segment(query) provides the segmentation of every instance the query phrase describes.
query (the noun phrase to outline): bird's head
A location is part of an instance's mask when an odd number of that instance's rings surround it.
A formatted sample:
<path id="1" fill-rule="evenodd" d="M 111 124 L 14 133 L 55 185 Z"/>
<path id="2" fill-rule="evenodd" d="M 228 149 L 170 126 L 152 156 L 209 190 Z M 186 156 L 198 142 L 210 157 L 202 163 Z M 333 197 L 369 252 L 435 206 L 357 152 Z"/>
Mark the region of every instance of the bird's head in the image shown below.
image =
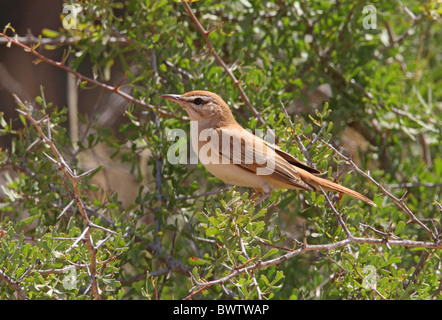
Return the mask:
<path id="1" fill-rule="evenodd" d="M 223 126 L 235 121 L 230 109 L 220 96 L 214 93 L 206 91 L 191 91 L 180 95 L 168 94 L 160 96 L 161 97 L 179 104 L 186 110 L 191 120 L 197 121 L 203 124 L 218 126 Z"/>

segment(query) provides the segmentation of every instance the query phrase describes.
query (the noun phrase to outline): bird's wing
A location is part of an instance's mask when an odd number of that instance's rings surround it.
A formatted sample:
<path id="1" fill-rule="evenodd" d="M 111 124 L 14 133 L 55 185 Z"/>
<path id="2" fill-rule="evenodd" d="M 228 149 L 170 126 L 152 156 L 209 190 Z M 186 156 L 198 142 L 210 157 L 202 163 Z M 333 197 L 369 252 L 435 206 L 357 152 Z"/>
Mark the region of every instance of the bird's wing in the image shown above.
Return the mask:
<path id="1" fill-rule="evenodd" d="M 320 171 L 305 164 L 296 159 L 295 157 L 288 153 L 282 150 L 277 146 L 268 142 L 264 141 L 268 147 L 274 150 L 274 151 L 288 162 L 297 167 L 304 169 L 304 170 L 313 174 L 318 174 L 322 173 Z"/>
<path id="2" fill-rule="evenodd" d="M 299 188 L 309 190 L 315 190 L 314 187 L 304 182 L 298 173 L 298 170 L 277 151 L 273 148 L 268 146 L 264 140 L 243 129 L 236 129 L 232 130 L 223 128 L 217 128 L 219 139 L 219 145 L 220 155 L 223 159 L 255 174 L 260 175 L 267 175 L 284 183 Z M 282 152 L 284 156 L 294 162 L 300 162 L 288 154 Z"/>

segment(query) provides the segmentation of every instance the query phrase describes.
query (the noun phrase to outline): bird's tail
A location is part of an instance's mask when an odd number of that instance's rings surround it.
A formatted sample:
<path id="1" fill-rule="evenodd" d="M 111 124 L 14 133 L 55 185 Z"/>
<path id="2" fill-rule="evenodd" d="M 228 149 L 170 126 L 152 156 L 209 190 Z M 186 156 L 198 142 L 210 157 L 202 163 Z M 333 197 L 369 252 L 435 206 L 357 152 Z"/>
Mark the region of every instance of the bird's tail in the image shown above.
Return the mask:
<path id="1" fill-rule="evenodd" d="M 363 195 L 353 190 L 323 178 L 314 175 L 310 173 L 303 171 L 305 172 L 299 172 L 302 180 L 311 185 L 315 187 L 318 191 L 320 190 L 319 185 L 326 191 L 332 191 L 341 193 L 346 194 L 356 199 L 361 200 L 371 205 L 376 207 L 376 204 L 374 202 Z"/>

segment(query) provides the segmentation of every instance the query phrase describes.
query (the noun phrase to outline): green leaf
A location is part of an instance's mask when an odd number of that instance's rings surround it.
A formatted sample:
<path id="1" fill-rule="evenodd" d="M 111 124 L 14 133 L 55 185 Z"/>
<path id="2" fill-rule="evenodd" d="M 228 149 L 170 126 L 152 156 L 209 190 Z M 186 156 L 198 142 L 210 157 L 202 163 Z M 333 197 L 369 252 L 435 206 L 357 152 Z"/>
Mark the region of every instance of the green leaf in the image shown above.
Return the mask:
<path id="1" fill-rule="evenodd" d="M 257 212 L 252 218 L 251 221 L 254 221 L 265 215 L 267 213 L 267 209 L 265 208 L 263 208 Z"/>
<path id="2" fill-rule="evenodd" d="M 43 36 L 50 38 L 56 38 L 60 36 L 60 33 L 54 30 L 49 29 L 47 28 L 43 28 L 42 31 L 41 30 Z"/>
<path id="3" fill-rule="evenodd" d="M 401 220 L 401 221 L 398 222 L 395 230 L 395 233 L 399 235 L 401 232 L 406 226 L 405 222 Z"/>
<path id="4" fill-rule="evenodd" d="M 220 230 L 218 228 L 214 227 L 211 227 L 206 229 L 206 236 L 212 236 L 216 235 L 220 233 Z"/>
<path id="5" fill-rule="evenodd" d="M 262 260 L 267 258 L 268 257 L 277 253 L 278 253 L 278 249 L 274 248 L 271 248 L 270 250 L 263 255 L 261 259 L 262 259 Z"/>
<path id="6" fill-rule="evenodd" d="M 382 267 L 388 266 L 392 264 L 396 264 L 401 262 L 402 259 L 399 257 L 392 257 L 388 259 L 388 260 L 383 263 L 379 265 L 379 268 L 384 268 Z"/>
<path id="7" fill-rule="evenodd" d="M 189 265 L 195 266 L 195 268 L 192 270 L 197 270 L 196 267 L 196 266 L 206 265 L 206 261 L 198 258 L 196 257 L 190 257 L 188 260 Z M 197 279 L 201 278 L 199 276 L 195 278 Z M 199 272 L 197 271 L 196 271 L 197 273 Z M 195 274 L 194 275 L 195 277 Z"/>

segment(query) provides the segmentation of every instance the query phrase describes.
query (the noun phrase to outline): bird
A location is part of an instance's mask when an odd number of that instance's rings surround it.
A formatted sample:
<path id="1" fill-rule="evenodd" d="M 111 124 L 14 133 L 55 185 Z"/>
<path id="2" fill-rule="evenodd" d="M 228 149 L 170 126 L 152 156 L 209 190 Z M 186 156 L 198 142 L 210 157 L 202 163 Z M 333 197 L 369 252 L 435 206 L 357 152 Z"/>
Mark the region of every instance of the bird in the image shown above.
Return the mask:
<path id="1" fill-rule="evenodd" d="M 196 143 L 192 143 L 192 147 L 199 160 L 211 174 L 230 185 L 253 188 L 257 194 L 264 194 L 260 199 L 268 198 L 273 190 L 286 189 L 293 189 L 319 192 L 323 190 L 341 193 L 362 201 L 372 206 L 377 206 L 372 200 L 353 190 L 319 176 L 322 172 L 305 164 L 281 149 L 275 144 L 266 141 L 245 129 L 236 121 L 227 103 L 217 94 L 209 91 L 195 90 L 180 95 L 174 94 L 165 94 L 160 97 L 178 104 L 186 111 L 190 118 L 197 126 L 198 139 Z"/>

